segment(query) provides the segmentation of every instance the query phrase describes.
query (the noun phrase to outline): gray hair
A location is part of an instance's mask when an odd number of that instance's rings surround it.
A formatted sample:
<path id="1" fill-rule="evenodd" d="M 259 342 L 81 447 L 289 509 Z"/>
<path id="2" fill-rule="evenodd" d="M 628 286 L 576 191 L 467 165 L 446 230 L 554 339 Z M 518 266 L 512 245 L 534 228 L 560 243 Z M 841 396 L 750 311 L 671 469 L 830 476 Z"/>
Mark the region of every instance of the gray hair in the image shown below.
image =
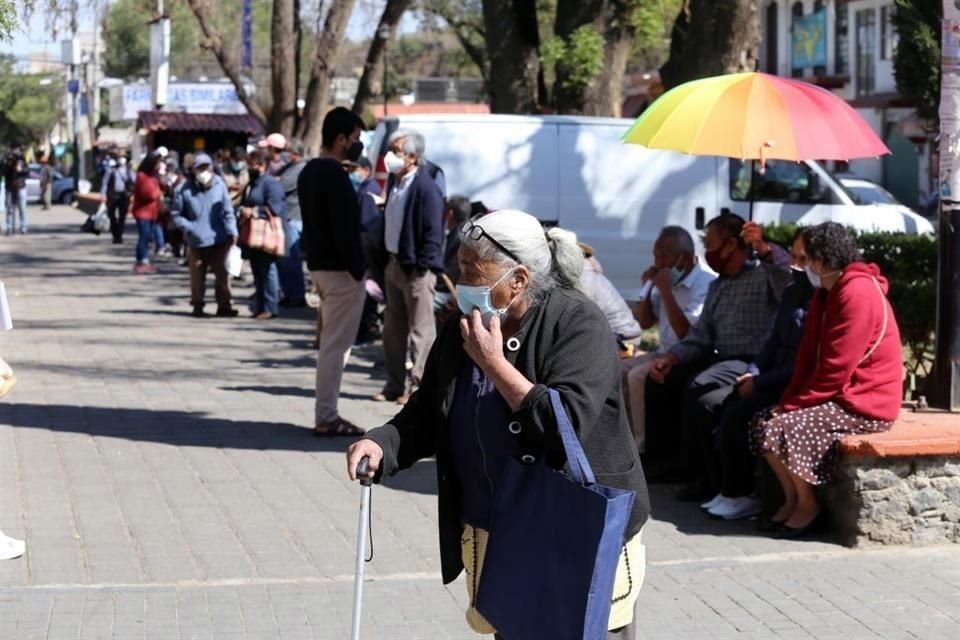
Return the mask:
<path id="1" fill-rule="evenodd" d="M 557 227 L 545 230 L 534 216 L 517 210 L 500 210 L 476 219 L 472 222 L 516 257 L 511 257 L 489 240 L 483 237 L 476 239 L 466 234 L 462 238 L 462 245 L 476 252 L 482 260 L 489 260 L 508 267 L 520 265 L 527 267 L 531 273 L 530 283 L 526 293 L 527 303 L 538 304 L 544 300 L 548 292 L 555 288 L 580 289 L 580 279 L 584 266 L 584 256 L 574 233 Z"/>
<path id="2" fill-rule="evenodd" d="M 658 238 L 668 240 L 672 242 L 674 247 L 679 251 L 693 255 L 696 251 L 693 239 L 689 232 L 681 226 L 672 225 L 663 227 Z"/>
<path id="3" fill-rule="evenodd" d="M 388 137 L 388 146 L 391 146 L 399 140 L 403 139 L 402 149 L 405 154 L 416 156 L 418 166 L 422 163 L 425 157 L 426 142 L 424 136 L 416 130 L 402 128 L 397 130 Z"/>

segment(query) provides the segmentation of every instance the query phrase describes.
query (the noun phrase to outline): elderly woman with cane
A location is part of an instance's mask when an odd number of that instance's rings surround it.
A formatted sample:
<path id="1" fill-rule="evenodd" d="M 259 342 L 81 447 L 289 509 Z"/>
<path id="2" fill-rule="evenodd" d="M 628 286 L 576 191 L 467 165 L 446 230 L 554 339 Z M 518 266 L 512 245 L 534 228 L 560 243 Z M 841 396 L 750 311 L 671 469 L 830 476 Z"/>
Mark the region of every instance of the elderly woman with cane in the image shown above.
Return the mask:
<path id="1" fill-rule="evenodd" d="M 422 383 L 407 405 L 387 425 L 371 431 L 348 450 L 348 472 L 354 480 L 358 464 L 367 457 L 371 476 L 391 475 L 427 457 L 436 456 L 439 491 L 439 531 L 443 582 L 450 583 L 466 568 L 469 594 L 468 624 L 478 633 L 502 633 L 506 640 L 519 640 L 523 637 L 494 627 L 476 608 L 478 592 L 483 596 L 483 573 L 489 569 L 499 521 L 496 505 L 511 497 L 504 488 L 512 470 L 541 466 L 579 479 L 582 469 L 600 485 L 631 494 L 632 505 L 626 512 L 622 539 L 616 540 L 616 576 L 600 631 L 608 638 L 635 638 L 634 607 L 643 578 L 644 560 L 640 532 L 650 513 L 644 476 L 623 407 L 617 345 L 601 310 L 578 289 L 584 258 L 573 234 L 557 228 L 545 230 L 533 216 L 519 211 L 499 211 L 463 224 L 457 297 L 461 313 L 445 322 L 428 358 Z M 550 584 L 563 583 L 569 569 L 565 563 L 551 567 Z M 575 508 L 558 495 L 545 495 L 544 503 L 556 498 L 560 508 Z M 533 549 L 558 544 L 560 537 L 535 541 Z M 544 612 L 543 625 L 562 615 L 564 610 Z M 530 607 L 543 606 L 542 594 L 530 594 Z M 513 513 L 507 516 L 521 522 L 531 514 Z M 572 558 L 578 549 L 564 549 Z"/>

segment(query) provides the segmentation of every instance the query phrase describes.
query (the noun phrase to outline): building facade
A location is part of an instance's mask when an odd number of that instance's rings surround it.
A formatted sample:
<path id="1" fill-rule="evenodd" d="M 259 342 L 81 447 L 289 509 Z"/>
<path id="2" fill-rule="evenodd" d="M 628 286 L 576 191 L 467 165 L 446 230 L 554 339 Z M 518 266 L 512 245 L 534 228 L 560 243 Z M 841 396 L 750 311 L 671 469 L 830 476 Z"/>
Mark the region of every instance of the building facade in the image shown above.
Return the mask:
<path id="1" fill-rule="evenodd" d="M 897 93 L 893 63 L 898 37 L 893 25 L 894 0 L 770 0 L 762 4 L 762 27 L 763 39 L 760 54 L 760 69 L 769 73 L 806 80 L 833 91 L 848 101 L 885 141 L 893 153 L 885 158 L 856 160 L 849 163 L 849 170 L 860 176 L 883 184 L 903 202 L 915 207 L 921 204 L 932 189 L 930 174 L 931 140 L 908 102 Z"/>

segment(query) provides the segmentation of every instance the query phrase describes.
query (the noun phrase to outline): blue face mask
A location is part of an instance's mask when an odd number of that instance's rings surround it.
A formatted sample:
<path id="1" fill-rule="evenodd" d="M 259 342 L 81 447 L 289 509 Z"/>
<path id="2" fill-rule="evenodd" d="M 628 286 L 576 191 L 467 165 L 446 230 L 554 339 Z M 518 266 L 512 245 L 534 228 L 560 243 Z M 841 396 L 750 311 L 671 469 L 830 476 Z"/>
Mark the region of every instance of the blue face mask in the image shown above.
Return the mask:
<path id="1" fill-rule="evenodd" d="M 489 327 L 490 320 L 495 314 L 502 319 L 513 302 L 501 309 L 494 308 L 490 293 L 511 274 L 517 267 L 509 269 L 496 283 L 488 287 L 464 285 L 460 284 L 456 285 L 458 305 L 463 315 L 470 315 L 474 309 L 479 310 L 485 327 Z"/>
<path id="2" fill-rule="evenodd" d="M 351 172 L 349 175 L 350 180 L 353 185 L 355 190 L 358 190 L 362 182 L 360 177 L 356 172 Z"/>

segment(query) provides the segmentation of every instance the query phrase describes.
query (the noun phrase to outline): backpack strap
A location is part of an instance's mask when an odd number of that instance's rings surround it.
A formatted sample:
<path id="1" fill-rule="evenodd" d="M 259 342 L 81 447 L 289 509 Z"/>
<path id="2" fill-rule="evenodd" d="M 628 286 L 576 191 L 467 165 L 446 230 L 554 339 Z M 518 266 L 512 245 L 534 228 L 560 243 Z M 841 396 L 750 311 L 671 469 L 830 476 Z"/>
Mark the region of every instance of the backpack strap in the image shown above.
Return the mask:
<path id="1" fill-rule="evenodd" d="M 872 356 L 879 347 L 887 332 L 889 317 L 888 302 L 879 284 L 878 280 L 874 277 L 872 279 L 880 295 L 883 309 L 883 315 L 880 335 L 877 340 L 860 360 L 858 364 L 862 363 Z"/>

